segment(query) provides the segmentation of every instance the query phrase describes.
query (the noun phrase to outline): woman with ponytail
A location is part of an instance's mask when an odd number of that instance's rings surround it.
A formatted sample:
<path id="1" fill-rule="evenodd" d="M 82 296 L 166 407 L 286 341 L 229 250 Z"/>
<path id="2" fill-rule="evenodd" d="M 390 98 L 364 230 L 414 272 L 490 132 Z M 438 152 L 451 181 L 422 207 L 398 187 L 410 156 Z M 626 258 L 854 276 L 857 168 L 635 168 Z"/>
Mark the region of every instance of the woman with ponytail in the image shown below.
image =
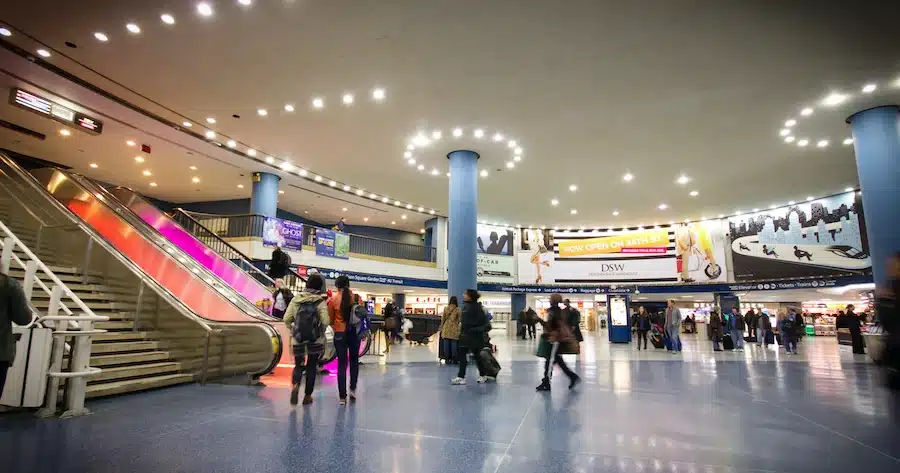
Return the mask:
<path id="1" fill-rule="evenodd" d="M 338 385 L 340 404 L 345 405 L 349 394 L 350 402 L 356 402 L 356 392 L 359 368 L 359 347 L 360 343 L 359 336 L 355 328 L 348 323 L 355 297 L 350 288 L 349 277 L 341 275 L 335 282 L 337 292 L 332 295 L 328 302 L 328 308 L 334 334 L 334 346 L 338 360 Z M 349 393 L 347 389 L 347 376 L 348 362 L 349 360 L 350 384 Z"/>

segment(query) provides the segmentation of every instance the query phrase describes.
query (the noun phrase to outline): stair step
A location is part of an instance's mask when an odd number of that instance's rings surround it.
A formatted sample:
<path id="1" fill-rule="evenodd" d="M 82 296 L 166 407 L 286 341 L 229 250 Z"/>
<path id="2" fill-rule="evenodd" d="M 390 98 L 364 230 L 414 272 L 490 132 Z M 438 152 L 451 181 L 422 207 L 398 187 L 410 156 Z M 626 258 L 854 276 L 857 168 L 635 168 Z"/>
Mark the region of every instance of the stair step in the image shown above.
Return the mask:
<path id="1" fill-rule="evenodd" d="M 142 391 L 157 388 L 179 384 L 194 382 L 194 376 L 190 374 L 170 374 L 165 375 L 111 382 L 109 383 L 89 384 L 87 388 L 87 398 L 93 398 L 121 394 L 138 391 Z"/>
<path id="2" fill-rule="evenodd" d="M 133 341 L 129 342 L 93 343 L 91 349 L 93 353 L 102 354 L 106 354 L 130 352 L 149 351 L 159 350 L 162 346 L 162 343 L 157 341 Z"/>
<path id="3" fill-rule="evenodd" d="M 154 332 L 140 331 L 114 331 L 93 335 L 92 337 L 92 341 L 97 342 L 110 342 L 154 340 L 160 335 Z"/>
<path id="4" fill-rule="evenodd" d="M 133 329 L 134 325 L 133 321 L 127 320 L 109 320 L 111 321 L 100 322 L 96 322 L 94 325 L 95 328 L 113 331 L 114 330 L 129 330 Z"/>
<path id="5" fill-rule="evenodd" d="M 171 360 L 170 353 L 162 351 L 153 351 L 149 352 L 125 353 L 116 354 L 100 355 L 93 352 L 90 361 L 90 366 L 103 367 L 130 364 L 153 362 L 162 361 L 166 361 Z"/>
<path id="6" fill-rule="evenodd" d="M 104 368 L 101 374 L 93 377 L 89 378 L 89 384 L 94 384 L 127 378 L 132 378 L 154 376 L 166 374 L 172 374 L 180 371 L 182 367 L 180 363 L 176 362 L 156 362 L 158 363 L 139 364 L 139 365 Z"/>

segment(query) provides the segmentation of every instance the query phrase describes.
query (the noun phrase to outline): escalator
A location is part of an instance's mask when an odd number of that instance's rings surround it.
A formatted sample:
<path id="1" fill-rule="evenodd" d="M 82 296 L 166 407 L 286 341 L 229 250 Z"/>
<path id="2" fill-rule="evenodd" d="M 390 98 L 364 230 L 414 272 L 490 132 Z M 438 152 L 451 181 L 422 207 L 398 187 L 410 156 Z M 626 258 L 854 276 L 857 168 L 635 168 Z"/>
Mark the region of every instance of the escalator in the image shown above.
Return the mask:
<path id="1" fill-rule="evenodd" d="M 227 284 L 222 284 L 193 259 L 184 257 L 174 245 L 161 244 L 134 227 L 109 202 L 102 192 L 92 192 L 74 177 L 56 169 L 38 169 L 29 174 L 6 156 L 0 154 L 0 182 L 20 203 L 17 214 L 10 216 L 31 233 L 38 249 L 50 250 L 54 263 L 72 268 L 83 275 L 80 282 L 87 289 L 101 283 L 116 293 L 117 302 L 109 304 L 109 309 L 125 324 L 130 324 L 153 339 L 145 342 L 161 352 L 135 352 L 131 358 L 119 360 L 123 367 L 144 355 L 176 362 L 180 372 L 195 380 L 245 373 L 256 376 L 272 371 L 284 352 L 282 338 L 270 317 L 240 296 Z"/>

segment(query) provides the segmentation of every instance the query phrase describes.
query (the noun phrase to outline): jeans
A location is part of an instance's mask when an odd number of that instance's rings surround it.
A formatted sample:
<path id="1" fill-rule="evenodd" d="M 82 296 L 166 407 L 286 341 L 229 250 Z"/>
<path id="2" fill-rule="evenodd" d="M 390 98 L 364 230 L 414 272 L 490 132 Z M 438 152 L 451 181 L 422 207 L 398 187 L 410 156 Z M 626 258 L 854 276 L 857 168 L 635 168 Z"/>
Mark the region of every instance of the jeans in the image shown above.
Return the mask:
<path id="1" fill-rule="evenodd" d="M 0 395 L 2 395 L 6 380 L 7 376 L 8 369 L 10 368 L 11 364 L 10 362 L 6 362 L 0 361 Z"/>
<path id="2" fill-rule="evenodd" d="M 444 345 L 444 353 L 447 361 L 456 361 L 458 348 L 458 340 L 443 338 L 442 342 Z"/>
<path id="3" fill-rule="evenodd" d="M 318 361 L 321 355 L 320 351 L 315 349 L 309 352 L 307 346 L 296 346 L 292 349 L 294 350 L 295 365 L 292 375 L 292 384 L 296 385 L 300 384 L 304 373 L 306 376 L 305 393 L 308 397 L 313 393 L 318 367 Z"/>
<path id="4" fill-rule="evenodd" d="M 786 336 L 782 335 L 783 343 L 786 349 L 787 353 L 797 353 L 797 346 L 798 342 L 796 339 L 792 339 L 790 336 Z"/>
<path id="5" fill-rule="evenodd" d="M 356 391 L 359 369 L 359 347 L 360 343 L 359 336 L 353 328 L 349 327 L 344 333 L 336 333 L 334 336 L 334 344 L 338 360 L 338 383 L 339 397 L 344 400 L 347 395 L 347 383 L 348 353 L 349 355 L 350 391 Z"/>
<path id="6" fill-rule="evenodd" d="M 545 362 L 545 368 L 543 382 L 549 382 L 552 377 L 552 368 L 554 364 L 559 366 L 566 375 L 571 379 L 577 378 L 577 376 L 567 365 L 564 361 L 561 355 L 558 354 L 559 342 L 553 342 L 552 344 L 550 357 L 547 358 Z"/>
<path id="7" fill-rule="evenodd" d="M 678 347 L 680 344 L 680 324 L 675 326 L 671 326 L 667 327 L 667 333 L 668 333 L 672 349 L 672 351 L 678 351 Z"/>
<path id="8" fill-rule="evenodd" d="M 636 332 L 637 338 L 637 346 L 640 351 L 641 347 L 641 340 L 643 340 L 644 349 L 647 349 L 647 343 L 648 337 L 647 332 L 649 331 L 643 330 L 639 330 Z"/>
<path id="9" fill-rule="evenodd" d="M 469 346 L 463 344 L 461 339 L 458 346 L 457 356 L 459 365 L 458 374 L 457 376 L 461 378 L 466 378 L 467 358 L 468 353 L 472 353 L 475 359 L 479 374 L 479 376 L 483 376 L 483 369 L 479 353 L 482 348 L 482 344 L 473 344 Z"/>
<path id="10" fill-rule="evenodd" d="M 743 331 L 735 328 L 732 328 L 731 332 L 731 336 L 733 343 L 735 349 L 744 349 L 744 344 Z"/>
<path id="11" fill-rule="evenodd" d="M 763 328 L 759 328 L 757 332 L 758 336 L 757 340 L 757 344 L 758 346 L 762 346 L 763 345 L 768 346 L 768 342 L 767 342 L 766 338 L 769 332 L 768 330 Z"/>
<path id="12" fill-rule="evenodd" d="M 712 346 L 714 351 L 720 351 L 721 349 L 718 335 L 714 335 L 712 338 Z"/>

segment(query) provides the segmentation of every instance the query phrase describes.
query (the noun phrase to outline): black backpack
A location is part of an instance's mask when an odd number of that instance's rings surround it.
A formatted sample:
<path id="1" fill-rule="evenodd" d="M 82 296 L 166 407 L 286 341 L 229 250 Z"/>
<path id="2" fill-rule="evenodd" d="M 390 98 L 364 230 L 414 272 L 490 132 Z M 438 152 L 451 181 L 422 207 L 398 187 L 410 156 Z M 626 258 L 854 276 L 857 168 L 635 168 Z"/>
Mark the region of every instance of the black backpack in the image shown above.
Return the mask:
<path id="1" fill-rule="evenodd" d="M 348 324 L 356 329 L 357 333 L 368 331 L 370 326 L 370 319 L 369 314 L 365 305 L 358 303 L 354 303 L 351 307 Z"/>
<path id="2" fill-rule="evenodd" d="M 324 302 L 325 298 L 323 295 L 320 299 L 301 303 L 292 323 L 292 335 L 295 341 L 301 344 L 314 343 L 325 334 L 325 328 L 319 317 L 318 310 L 319 304 Z"/>
<path id="3" fill-rule="evenodd" d="M 795 321 L 793 317 L 788 317 L 783 320 L 783 327 L 784 331 L 789 333 L 793 331 L 794 327 Z"/>

